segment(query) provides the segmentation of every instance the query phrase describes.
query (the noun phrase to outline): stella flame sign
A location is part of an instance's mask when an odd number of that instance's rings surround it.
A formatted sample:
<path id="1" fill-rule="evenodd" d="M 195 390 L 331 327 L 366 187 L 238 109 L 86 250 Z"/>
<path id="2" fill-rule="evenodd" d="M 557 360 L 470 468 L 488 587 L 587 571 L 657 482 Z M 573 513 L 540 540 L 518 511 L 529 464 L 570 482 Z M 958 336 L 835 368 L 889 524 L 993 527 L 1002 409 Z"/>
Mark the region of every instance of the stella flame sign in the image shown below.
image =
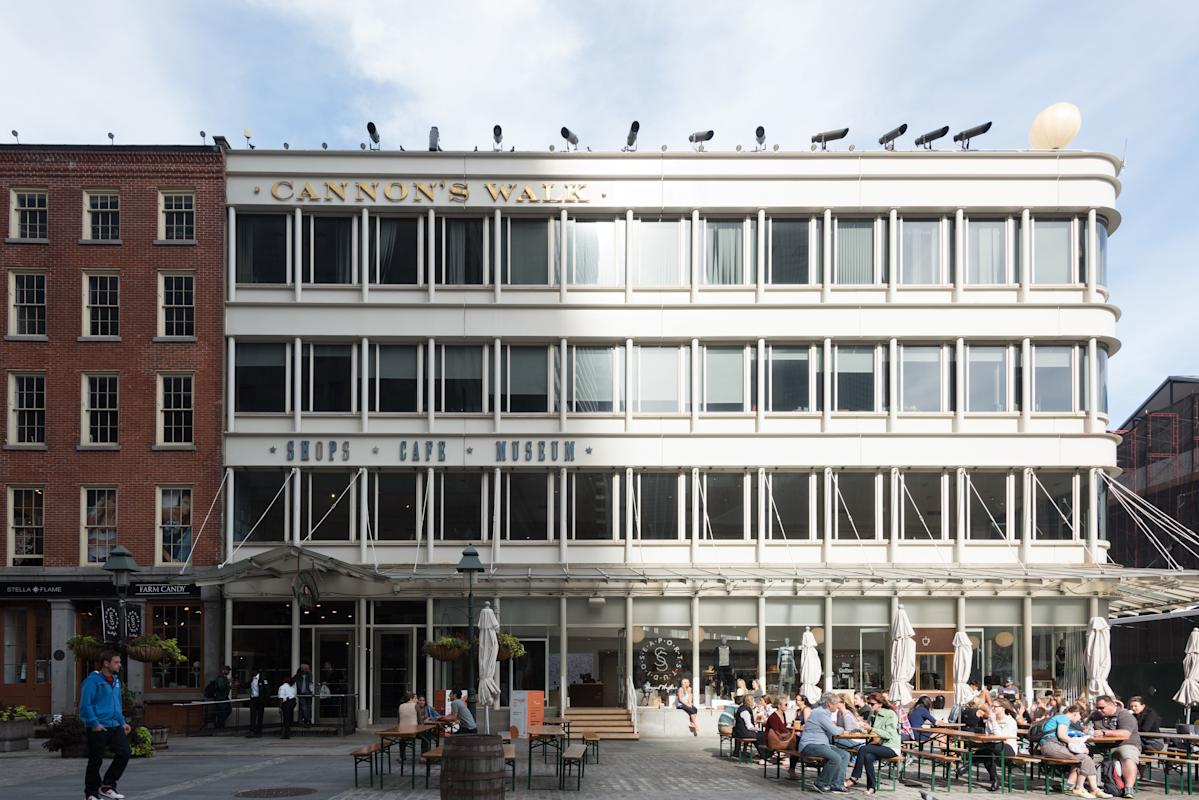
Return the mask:
<path id="1" fill-rule="evenodd" d="M 674 640 L 659 637 L 643 642 L 638 652 L 638 667 L 645 680 L 652 685 L 673 685 L 684 669 L 684 660 L 681 648 Z"/>

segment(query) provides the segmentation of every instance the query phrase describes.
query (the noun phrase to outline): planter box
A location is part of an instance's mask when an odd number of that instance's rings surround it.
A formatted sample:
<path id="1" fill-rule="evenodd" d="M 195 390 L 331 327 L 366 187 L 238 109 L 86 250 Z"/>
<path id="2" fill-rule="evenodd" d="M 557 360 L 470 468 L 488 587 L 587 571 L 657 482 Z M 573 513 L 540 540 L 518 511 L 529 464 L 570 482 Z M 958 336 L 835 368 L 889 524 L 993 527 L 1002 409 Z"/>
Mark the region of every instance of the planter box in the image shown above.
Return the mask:
<path id="1" fill-rule="evenodd" d="M 5 722 L 0 722 L 0 752 L 11 752 L 27 750 L 29 746 L 29 740 L 34 733 L 35 720 L 22 719 Z"/>

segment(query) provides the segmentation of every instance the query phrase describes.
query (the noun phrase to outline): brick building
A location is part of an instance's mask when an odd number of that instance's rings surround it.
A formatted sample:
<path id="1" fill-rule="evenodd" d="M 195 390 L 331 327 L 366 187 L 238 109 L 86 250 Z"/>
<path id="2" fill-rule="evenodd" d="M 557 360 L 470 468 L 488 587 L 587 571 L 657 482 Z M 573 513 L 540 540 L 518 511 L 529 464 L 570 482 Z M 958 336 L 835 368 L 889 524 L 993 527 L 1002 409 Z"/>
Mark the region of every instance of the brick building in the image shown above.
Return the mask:
<path id="1" fill-rule="evenodd" d="M 217 562 L 220 544 L 220 504 L 208 524 L 212 533 L 199 536 L 202 519 L 218 491 L 221 475 L 224 154 L 213 146 L 14 146 L 0 146 L 1 229 L 0 270 L 4 277 L 0 353 L 6 421 L 0 432 L 0 505 L 4 521 L 4 560 L 0 570 L 0 703 L 19 701 L 46 713 L 70 710 L 82 667 L 66 644 L 71 635 L 98 632 L 99 601 L 116 596 L 102 563 L 113 546 L 125 545 L 145 571 L 134 594 L 145 599 L 145 627 L 177 638 L 189 661 L 176 667 L 130 664 L 127 685 L 163 703 L 195 695 L 219 665 L 205 655 L 219 640 L 219 602 L 191 586 L 166 588 L 167 577 Z"/>

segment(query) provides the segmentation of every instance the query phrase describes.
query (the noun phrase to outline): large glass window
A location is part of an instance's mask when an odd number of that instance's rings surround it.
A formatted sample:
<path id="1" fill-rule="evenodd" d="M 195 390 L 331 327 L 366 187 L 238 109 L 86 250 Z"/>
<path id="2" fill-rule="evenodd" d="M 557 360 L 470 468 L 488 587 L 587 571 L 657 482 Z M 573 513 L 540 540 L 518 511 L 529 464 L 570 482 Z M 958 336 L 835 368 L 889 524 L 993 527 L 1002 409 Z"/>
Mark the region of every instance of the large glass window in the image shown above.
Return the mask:
<path id="1" fill-rule="evenodd" d="M 444 471 L 437 473 L 440 505 L 440 540 L 475 541 L 481 540 L 483 527 L 483 497 L 484 475 L 479 472 L 465 472 Z"/>
<path id="2" fill-rule="evenodd" d="M 1033 403 L 1033 410 L 1039 412 L 1071 412 L 1075 409 L 1072 397 L 1072 364 L 1073 348 L 1069 346 L 1036 346 L 1034 350 Z"/>
<path id="3" fill-rule="evenodd" d="M 614 482 L 612 472 L 570 472 L 568 477 L 569 505 L 569 524 L 574 540 L 610 540 L 618 526 L 613 518 Z"/>
<path id="4" fill-rule="evenodd" d="M 836 355 L 835 410 L 851 412 L 872 412 L 876 410 L 875 375 L 875 348 L 871 346 L 836 346 Z"/>
<path id="5" fill-rule="evenodd" d="M 834 284 L 874 284 L 873 258 L 874 254 L 874 219 L 841 219 L 836 221 L 836 257 L 833 280 Z"/>
<path id="6" fill-rule="evenodd" d="M 237 412 L 283 412 L 287 410 L 288 383 L 287 344 L 281 343 L 237 342 L 235 356 L 235 407 Z"/>
<path id="7" fill-rule="evenodd" d="M 636 284 L 640 286 L 657 287 L 674 287 L 690 285 L 691 223 L 689 219 L 676 220 L 639 220 L 637 224 L 638 248 L 639 257 L 637 271 Z"/>
<path id="8" fill-rule="evenodd" d="M 238 283 L 283 284 L 288 283 L 288 240 L 289 220 L 287 214 L 248 214 L 238 213 L 236 217 L 236 275 Z"/>
<path id="9" fill-rule="evenodd" d="M 747 410 L 744 389 L 745 347 L 706 347 L 704 351 L 704 403 L 703 410 L 707 412 L 741 412 Z M 755 384 L 756 378 L 751 375 L 750 380 L 751 385 Z"/>
<path id="10" fill-rule="evenodd" d="M 505 539 L 518 541 L 545 540 L 549 539 L 551 506 L 549 498 L 555 486 L 549 482 L 557 479 L 553 473 L 515 471 L 503 473 L 500 509 L 500 524 Z"/>
<path id="11" fill-rule="evenodd" d="M 704 282 L 709 285 L 740 285 L 745 283 L 745 268 L 743 262 L 743 247 L 744 225 L 742 220 L 705 220 L 705 263 Z"/>
<path id="12" fill-rule="evenodd" d="M 369 412 L 416 412 L 419 382 L 419 347 L 415 345 L 374 345 L 367 348 L 370 359 L 368 376 Z"/>
<path id="13" fill-rule="evenodd" d="M 876 538 L 875 514 L 876 479 L 875 473 L 854 473 L 846 472 L 834 475 L 835 538 L 845 540 L 872 540 Z"/>
<path id="14" fill-rule="evenodd" d="M 420 218 L 372 217 L 369 222 L 369 240 L 368 263 L 372 273 L 374 283 L 382 285 L 414 285 L 418 283 L 421 222 Z"/>
<path id="15" fill-rule="evenodd" d="M 304 218 L 302 242 L 304 281 L 313 284 L 348 284 L 354 281 L 353 261 L 355 218 L 313 215 Z"/>
<path id="16" fill-rule="evenodd" d="M 671 346 L 656 347 L 650 346 L 639 346 L 636 350 L 635 379 L 637 391 L 636 410 L 641 413 L 677 413 L 690 411 L 690 367 L 689 350 L 683 347 Z"/>
<path id="17" fill-rule="evenodd" d="M 1033 225 L 1033 282 L 1037 284 L 1069 284 L 1074 282 L 1071 258 L 1071 238 L 1072 220 L 1036 219 Z"/>
<path id="18" fill-rule="evenodd" d="M 1099 396 L 1098 413 L 1107 414 L 1109 410 L 1108 401 L 1108 387 L 1107 382 L 1108 360 L 1108 352 L 1106 347 L 1100 346 L 1097 349 L 1097 380 Z M 1196 429 L 1196 436 L 1199 437 L 1199 429 Z M 1199 423 L 1198 418 L 1195 423 Z"/>
<path id="19" fill-rule="evenodd" d="M 483 412 L 483 348 L 479 346 L 456 346 L 438 345 L 435 378 L 436 403 L 434 407 L 438 412 L 453 413 Z"/>
<path id="20" fill-rule="evenodd" d="M 621 222 L 610 220 L 572 220 L 568 220 L 568 236 L 567 243 L 569 284 L 578 285 L 614 286 L 623 284 L 624 238 L 624 227 Z"/>
<path id="21" fill-rule="evenodd" d="M 549 238 L 550 222 L 545 219 L 505 218 L 501 224 L 501 252 L 503 259 L 503 283 L 516 285 L 549 285 Z"/>
<path id="22" fill-rule="evenodd" d="M 782 346 L 772 345 L 769 349 L 768 395 L 770 399 L 769 411 L 774 412 L 804 412 L 813 410 L 811 400 L 810 356 L 811 348 L 805 345 L 791 346 Z"/>
<path id="23" fill-rule="evenodd" d="M 889 667 L 890 639 L 887 627 L 875 628 L 842 625 L 831 627 L 831 643 L 834 672 L 831 678 L 833 688 L 837 690 L 849 690 L 865 692 L 886 691 L 890 680 Z"/>
<path id="24" fill-rule="evenodd" d="M 120 280 L 118 275 L 106 274 L 90 274 L 85 276 L 87 289 L 86 315 L 87 327 L 85 336 L 120 336 L 119 316 L 120 312 L 119 292 Z"/>
<path id="25" fill-rule="evenodd" d="M 46 377 L 44 373 L 10 374 L 10 400 L 11 404 L 10 435 L 10 443 L 25 445 L 46 444 Z"/>
<path id="26" fill-rule="evenodd" d="M 1008 348 L 1001 346 L 969 346 L 967 353 L 968 362 L 967 383 L 967 410 L 971 412 L 1003 412 L 1008 410 L 1007 395 L 1007 360 Z"/>
<path id="27" fill-rule="evenodd" d="M 814 267 L 809 259 L 809 228 L 812 223 L 809 219 L 771 219 L 770 224 L 770 254 L 768 266 L 768 282 L 777 285 L 806 285 L 812 283 L 811 275 L 820 269 L 818 262 Z"/>
<path id="28" fill-rule="evenodd" d="M 1038 540 L 1070 540 L 1075 538 L 1075 523 L 1073 486 L 1074 472 L 1039 471 L 1034 472 L 1032 489 L 1035 499 L 1033 508 L 1035 533 Z"/>
<path id="29" fill-rule="evenodd" d="M 806 472 L 779 472 L 767 473 L 766 489 L 767 499 L 767 526 L 770 540 L 794 541 L 813 538 L 810 522 L 810 474 Z M 820 500 L 816 508 L 823 508 Z"/>
<path id="30" fill-rule="evenodd" d="M 481 285 L 483 281 L 483 259 L 485 227 L 483 218 L 443 218 L 442 243 L 442 283 L 449 285 Z"/>
<path id="31" fill-rule="evenodd" d="M 167 659 L 157 662 L 153 665 L 150 680 L 150 687 L 154 689 L 198 689 L 203 678 L 203 621 L 201 604 L 194 601 L 188 605 L 183 603 L 166 605 L 154 604 L 150 607 L 151 631 L 162 639 L 174 639 L 185 658 L 182 663 Z"/>
<path id="32" fill-rule="evenodd" d="M 904 472 L 901 476 L 901 538 L 909 540 L 942 540 L 942 524 L 943 520 L 941 499 L 942 477 L 939 472 Z"/>
<path id="33" fill-rule="evenodd" d="M 118 533 L 117 488 L 84 488 L 84 498 L 85 553 L 87 564 L 103 563 L 117 543 Z"/>
<path id="34" fill-rule="evenodd" d="M 710 691 L 713 696 L 735 701 L 737 679 L 743 680 L 747 688 L 758 675 L 756 636 L 760 633 L 758 628 L 743 626 L 705 626 L 701 629 L 703 638 L 700 644 L 700 665 L 704 679 L 704 697 Z"/>
<path id="35" fill-rule="evenodd" d="M 673 472 L 643 472 L 634 474 L 635 490 L 633 494 L 634 506 L 634 526 L 641 540 L 674 540 L 678 538 L 679 494 L 678 474 Z"/>
<path id="36" fill-rule="evenodd" d="M 968 479 L 967 526 L 970 540 L 1000 540 L 1008 538 L 1007 509 L 1007 475 L 1003 473 L 974 472 L 969 474 Z"/>
<path id="37" fill-rule="evenodd" d="M 355 473 L 340 471 L 313 471 L 301 473 L 301 537 L 327 541 L 346 541 L 354 538 L 356 502 L 358 492 L 356 484 L 351 486 Z"/>
<path id="38" fill-rule="evenodd" d="M 353 345 L 304 344 L 301 379 L 302 412 L 347 412 L 353 410 L 354 384 Z"/>
<path id="39" fill-rule="evenodd" d="M 12 566 L 42 566 L 44 559 L 44 489 L 40 487 L 12 487 L 10 491 L 10 536 L 13 543 L 13 553 Z"/>
<path id="40" fill-rule="evenodd" d="M 83 443 L 88 445 L 103 444 L 116 444 L 118 440 L 119 394 L 119 380 L 117 375 L 85 375 L 85 397 Z"/>
<path id="41" fill-rule="evenodd" d="M 287 510 L 288 506 L 284 484 L 291 474 L 285 470 L 235 470 L 233 474 L 234 490 L 234 539 L 239 543 L 243 541 L 260 542 L 281 542 L 287 540 Z"/>
<path id="42" fill-rule="evenodd" d="M 971 220 L 968 224 L 966 283 L 982 285 L 1008 283 L 1006 276 L 1006 247 L 1007 241 L 1006 220 Z"/>
<path id="43" fill-rule="evenodd" d="M 417 518 L 418 477 L 415 472 L 400 472 L 383 471 L 372 474 L 368 490 L 371 513 L 368 521 L 371 536 L 380 541 L 411 541 L 418 538 Z"/>
<path id="44" fill-rule="evenodd" d="M 700 477 L 701 501 L 701 539 L 728 540 L 742 540 L 745 535 L 744 512 L 745 508 L 744 487 L 744 476 L 739 473 L 702 473 Z"/>
<path id="45" fill-rule="evenodd" d="M 941 369 L 941 360 L 942 348 L 938 346 L 905 346 L 901 348 L 900 407 L 904 412 L 942 412 Z"/>
<path id="46" fill-rule="evenodd" d="M 572 413 L 600 413 L 624 410 L 624 348 L 619 346 L 577 346 L 571 348 L 571 368 L 568 392 L 569 408 Z"/>
<path id="47" fill-rule="evenodd" d="M 901 224 L 901 258 L 900 283 L 909 285 L 920 284 L 928 285 L 942 283 L 940 249 L 940 221 L 904 219 Z"/>
<path id="48" fill-rule="evenodd" d="M 1100 286 L 1106 286 L 1108 278 L 1107 272 L 1108 230 L 1108 224 L 1106 218 L 1096 217 L 1096 237 L 1098 246 L 1095 265 L 1097 272 L 1097 281 Z"/>
<path id="49" fill-rule="evenodd" d="M 47 332 L 46 323 L 47 306 L 46 289 L 46 277 L 44 273 L 10 273 L 12 284 L 12 301 L 10 307 L 10 333 L 16 336 L 45 336 Z"/>
<path id="50" fill-rule="evenodd" d="M 549 409 L 548 350 L 546 346 L 505 346 L 503 351 L 500 376 L 501 408 L 502 412 L 529 413 L 546 413 Z"/>

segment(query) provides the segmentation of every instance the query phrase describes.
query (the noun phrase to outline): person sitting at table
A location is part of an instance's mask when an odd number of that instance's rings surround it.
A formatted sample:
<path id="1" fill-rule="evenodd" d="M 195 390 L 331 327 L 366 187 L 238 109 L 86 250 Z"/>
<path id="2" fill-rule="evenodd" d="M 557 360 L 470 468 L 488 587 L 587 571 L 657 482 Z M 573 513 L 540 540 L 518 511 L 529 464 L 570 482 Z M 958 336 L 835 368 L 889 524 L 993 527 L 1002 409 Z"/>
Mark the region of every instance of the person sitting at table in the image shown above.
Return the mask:
<path id="1" fill-rule="evenodd" d="M 1119 740 L 1119 744 L 1111 749 L 1111 757 L 1119 763 L 1124 784 L 1124 797 L 1129 798 L 1135 797 L 1135 787 L 1138 775 L 1138 764 L 1143 745 L 1139 733 L 1139 722 L 1133 713 L 1119 705 L 1115 699 L 1107 695 L 1101 695 L 1095 699 L 1095 709 L 1101 716 L 1097 723 L 1097 728 L 1103 730 L 1105 736 L 1109 738 Z"/>
<path id="2" fill-rule="evenodd" d="M 985 742 L 974 750 L 973 761 L 982 763 L 987 772 L 990 783 L 987 790 L 994 792 L 1000 790 L 995 764 L 1001 753 L 1006 757 L 1016 755 L 1018 728 L 1014 708 L 1006 699 L 1001 698 L 985 710 L 984 723 L 984 732 L 991 736 L 1004 736 L 1003 741 Z"/>
<path id="3" fill-rule="evenodd" d="M 812 706 L 807 699 L 802 693 L 797 693 L 795 697 L 795 706 L 793 716 L 793 722 L 798 722 L 802 725 L 806 723 L 809 716 L 812 710 Z"/>
<path id="4" fill-rule="evenodd" d="M 1149 751 L 1163 751 L 1167 749 L 1164 739 L 1153 736 L 1160 733 L 1161 725 L 1160 718 L 1156 711 L 1146 705 L 1142 697 L 1134 696 L 1129 699 L 1128 706 L 1136 718 L 1144 750 Z"/>
<path id="5" fill-rule="evenodd" d="M 431 704 L 428 703 L 424 695 L 417 695 L 416 699 L 418 723 L 434 722 L 437 718 L 438 714 Z"/>
<path id="6" fill-rule="evenodd" d="M 1076 763 L 1077 767 L 1071 769 L 1065 783 L 1072 784 L 1071 795 L 1084 798 L 1107 798 L 1112 797 L 1098 787 L 1095 763 L 1085 746 L 1087 735 L 1079 726 L 1086 710 L 1081 704 L 1076 703 L 1041 723 L 1043 732 L 1039 744 L 1040 754 L 1047 758 Z"/>
<path id="7" fill-rule="evenodd" d="M 922 743 L 928 740 L 932 734 L 922 731 L 923 728 L 937 725 L 935 718 L 930 711 L 931 701 L 926 694 L 917 699 L 908 713 L 908 721 L 913 731 L 913 737 L 915 741 Z"/>
<path id="8" fill-rule="evenodd" d="M 850 733 L 869 730 L 870 726 L 857 715 L 856 711 L 846 700 L 842 694 L 842 702 L 835 718 L 836 723 L 846 732 Z M 842 739 L 837 741 L 837 745 L 853 753 L 857 752 L 866 739 Z"/>
<path id="9" fill-rule="evenodd" d="M 809 716 L 798 742 L 798 750 L 801 755 L 823 758 L 825 762 L 816 780 L 815 789 L 820 792 L 847 792 L 846 775 L 850 755 L 847 751 L 835 746 L 836 737 L 844 731 L 835 722 L 836 715 L 843 703 L 841 696 L 833 692 L 825 692 Z"/>
<path id="10" fill-rule="evenodd" d="M 754 716 L 752 695 L 742 693 L 739 705 L 736 709 L 733 732 L 734 740 L 733 744 L 734 752 L 734 757 L 740 757 L 743 739 L 751 739 L 756 740 L 758 731 Z"/>
<path id="11" fill-rule="evenodd" d="M 798 736 L 787 721 L 789 704 L 786 696 L 780 696 L 772 712 L 765 722 L 764 730 L 759 739 L 759 749 L 768 759 L 774 750 L 794 750 Z M 798 756 L 789 756 L 788 779 L 794 780 L 798 777 L 795 772 Z"/>
<path id="12" fill-rule="evenodd" d="M 760 727 L 765 724 L 766 719 L 773 710 L 770 706 L 768 695 L 754 696 L 751 692 L 747 696 L 751 698 L 751 702 L 753 709 L 755 723 Z"/>
<path id="13" fill-rule="evenodd" d="M 960 721 L 964 731 L 975 733 L 983 733 L 985 728 L 989 705 L 984 703 L 977 697 L 964 707 Z"/>
<path id="14" fill-rule="evenodd" d="M 414 726 L 418 724 L 419 719 L 415 693 L 406 692 L 402 694 L 403 700 L 398 709 L 398 726 Z"/>
<path id="15" fill-rule="evenodd" d="M 865 743 L 858 748 L 856 761 L 850 781 L 855 786 L 865 770 L 866 780 L 866 795 L 874 795 L 877 787 L 877 762 L 899 756 L 901 751 L 898 717 L 884 693 L 876 692 L 867 697 L 867 703 L 872 722 L 866 728 L 878 737 L 878 743 Z"/>
<path id="16" fill-rule="evenodd" d="M 861 692 L 854 692 L 852 705 L 858 716 L 868 721 L 868 718 L 871 712 L 865 695 Z"/>
<path id="17" fill-rule="evenodd" d="M 697 736 L 697 715 L 698 711 L 693 702 L 693 695 L 689 679 L 683 678 L 681 681 L 679 690 L 677 694 L 675 708 L 687 712 L 689 719 L 689 729 L 693 736 Z"/>
<path id="18" fill-rule="evenodd" d="M 438 722 L 457 722 L 458 726 L 457 734 L 477 734 L 476 722 L 464 698 L 465 692 L 459 689 L 454 691 L 454 697 L 447 710 L 447 714 L 439 718 Z"/>
<path id="19" fill-rule="evenodd" d="M 765 693 L 760 686 L 758 679 L 752 679 L 749 691 L 754 695 L 755 699 L 759 699 L 763 697 Z"/>

